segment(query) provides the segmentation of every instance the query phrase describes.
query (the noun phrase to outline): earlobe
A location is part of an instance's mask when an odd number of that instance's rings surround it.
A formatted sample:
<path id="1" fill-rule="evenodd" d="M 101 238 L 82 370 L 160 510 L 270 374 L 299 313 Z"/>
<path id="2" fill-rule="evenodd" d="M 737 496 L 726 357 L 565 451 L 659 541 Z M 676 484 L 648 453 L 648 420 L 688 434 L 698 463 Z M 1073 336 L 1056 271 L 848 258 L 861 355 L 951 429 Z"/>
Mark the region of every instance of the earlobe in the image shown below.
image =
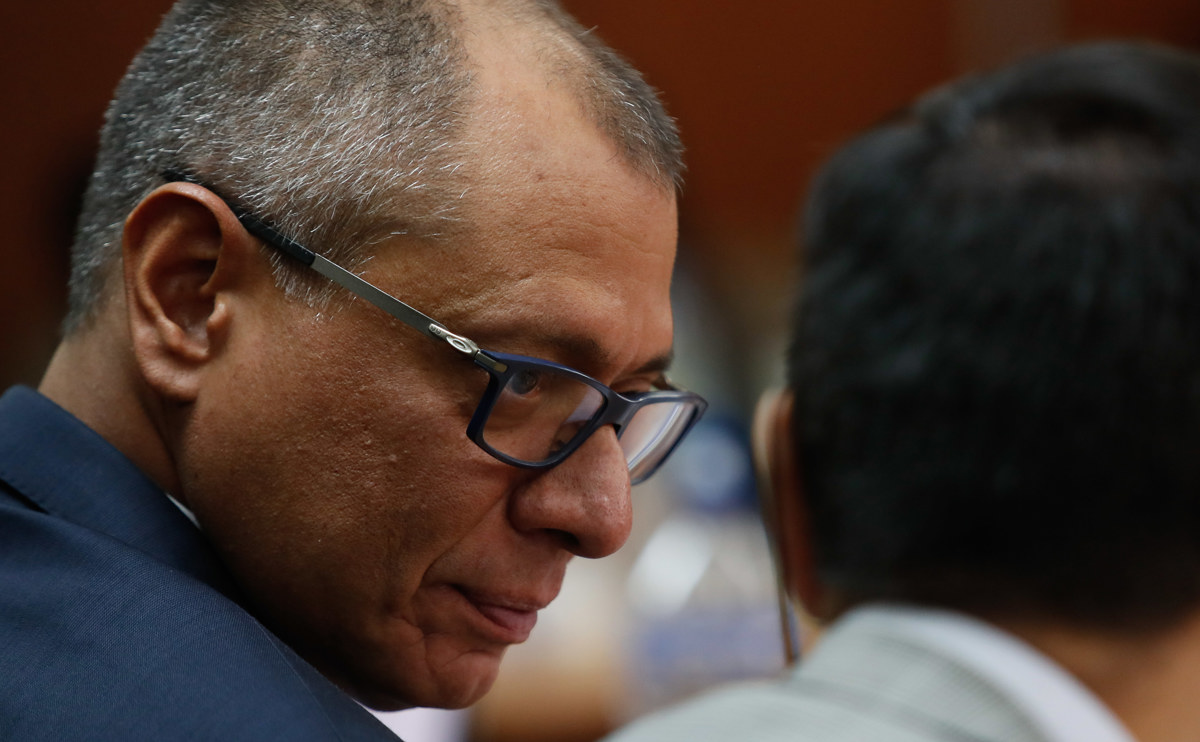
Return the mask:
<path id="1" fill-rule="evenodd" d="M 194 401 L 204 369 L 218 351 L 231 318 L 223 293 L 237 278 L 241 265 L 255 246 L 223 201 L 204 188 L 187 183 L 172 183 L 155 190 L 135 208 L 126 221 L 123 240 L 125 294 L 134 354 L 144 380 L 163 397 L 180 402 Z"/>

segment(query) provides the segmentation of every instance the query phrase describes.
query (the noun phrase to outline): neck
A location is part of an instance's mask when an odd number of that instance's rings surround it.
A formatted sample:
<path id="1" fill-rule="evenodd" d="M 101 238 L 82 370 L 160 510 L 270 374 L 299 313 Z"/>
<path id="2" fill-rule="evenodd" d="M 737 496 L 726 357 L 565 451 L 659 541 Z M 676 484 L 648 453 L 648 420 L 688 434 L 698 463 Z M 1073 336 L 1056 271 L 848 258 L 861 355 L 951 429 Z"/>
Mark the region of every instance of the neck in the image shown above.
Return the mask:
<path id="1" fill-rule="evenodd" d="M 1010 622 L 995 622 L 1001 627 L 1031 644 L 1081 681 L 1120 719 L 1139 742 L 1176 742 L 1183 739 L 1200 739 L 1200 705 L 1196 701 L 1196 689 L 1200 687 L 1200 613 L 1199 609 L 1195 614 L 1168 630 L 1142 635 L 1123 635 L 1087 631 L 1061 624 Z"/>
<path id="2" fill-rule="evenodd" d="M 178 492 L 178 479 L 158 423 L 163 417 L 153 412 L 154 404 L 146 393 L 140 393 L 132 381 L 141 377 L 136 371 L 127 327 L 116 316 L 119 312 L 107 312 L 87 328 L 79 330 L 59 345 L 39 386 L 39 391 L 86 424 L 129 458 L 166 492 Z"/>

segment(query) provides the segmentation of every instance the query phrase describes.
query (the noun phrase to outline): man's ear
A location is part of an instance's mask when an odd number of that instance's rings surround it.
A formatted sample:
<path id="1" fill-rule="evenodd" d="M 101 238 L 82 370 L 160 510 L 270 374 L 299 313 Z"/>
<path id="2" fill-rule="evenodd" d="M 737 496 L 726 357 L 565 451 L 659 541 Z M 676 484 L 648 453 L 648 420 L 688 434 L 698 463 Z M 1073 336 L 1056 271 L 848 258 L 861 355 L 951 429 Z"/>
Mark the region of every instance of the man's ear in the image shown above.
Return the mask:
<path id="1" fill-rule="evenodd" d="M 158 188 L 139 203 L 126 220 L 123 241 L 125 295 L 133 349 L 138 366 L 147 384 L 165 398 L 183 403 L 195 400 L 203 371 L 219 351 L 231 320 L 224 292 L 246 280 L 257 245 L 222 200 L 203 187 L 186 183 L 171 183 Z"/>
<path id="2" fill-rule="evenodd" d="M 795 411 L 793 392 L 787 390 L 765 394 L 756 415 L 756 429 L 760 474 L 764 480 L 764 516 L 775 545 L 783 587 L 797 612 L 802 624 L 802 638 L 807 640 L 816 636 L 817 618 L 824 613 L 825 594 L 817 574 L 810 518 L 801 479 L 793 425 Z"/>

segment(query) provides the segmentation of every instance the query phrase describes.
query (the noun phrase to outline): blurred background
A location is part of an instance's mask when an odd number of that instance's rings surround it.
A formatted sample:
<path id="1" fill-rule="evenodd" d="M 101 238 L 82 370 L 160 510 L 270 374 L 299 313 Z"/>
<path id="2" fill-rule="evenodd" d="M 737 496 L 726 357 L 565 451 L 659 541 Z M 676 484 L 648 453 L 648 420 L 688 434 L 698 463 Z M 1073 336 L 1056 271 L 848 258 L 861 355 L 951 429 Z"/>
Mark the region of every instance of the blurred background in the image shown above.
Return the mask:
<path id="1" fill-rule="evenodd" d="M 497 686 L 478 708 L 460 713 L 406 712 L 386 717 L 412 742 L 587 742 L 631 717 L 724 680 L 775 675 L 782 668 L 769 559 L 756 517 L 747 435 L 749 413 L 760 389 L 777 381 L 792 270 L 796 216 L 809 175 L 839 144 L 934 84 L 1062 43 L 1099 38 L 1139 38 L 1200 50 L 1200 1 L 1180 0 L 842 0 L 836 3 L 774 0 L 562 0 L 567 7 L 643 71 L 677 117 L 688 149 L 689 173 L 681 201 L 681 249 L 675 295 L 678 326 L 678 381 L 707 395 L 711 413 L 664 473 L 635 492 L 637 527 L 628 547 L 609 561 L 573 565 L 564 594 L 542 618 L 532 641 L 511 651 Z M 0 18 L 8 35 L 1 49 L 4 111 L 0 119 L 0 214 L 6 227 L 0 250 L 0 387 L 37 381 L 56 341 L 57 325 L 64 310 L 67 257 L 76 207 L 88 173 L 103 109 L 126 64 L 155 27 L 170 0 L 123 0 L 118 4 L 62 0 L 52 3 L 3 3 Z"/>

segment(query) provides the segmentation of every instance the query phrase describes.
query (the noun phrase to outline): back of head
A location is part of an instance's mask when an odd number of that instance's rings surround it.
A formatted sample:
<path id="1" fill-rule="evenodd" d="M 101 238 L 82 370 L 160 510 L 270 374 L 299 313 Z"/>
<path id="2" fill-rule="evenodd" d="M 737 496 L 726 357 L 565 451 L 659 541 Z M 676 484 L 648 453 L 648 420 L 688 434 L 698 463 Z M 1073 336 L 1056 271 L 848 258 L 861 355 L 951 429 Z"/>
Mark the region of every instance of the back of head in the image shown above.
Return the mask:
<path id="1" fill-rule="evenodd" d="M 473 65 L 462 23 L 471 0 L 180 0 L 124 77 L 107 115 L 96 167 L 85 198 L 73 252 L 67 334 L 87 326 L 101 305 L 119 265 L 122 222 L 138 202 L 163 182 L 164 171 L 182 172 L 204 182 L 331 259 L 355 265 L 369 255 L 370 245 L 397 233 L 428 240 L 452 236 L 469 226 L 469 192 L 488 147 L 465 136 L 473 98 Z M 681 150 L 675 126 L 641 76 L 549 0 L 515 0 L 507 5 L 546 38 L 557 39 L 545 63 L 567 77 L 587 116 L 616 142 L 634 168 L 670 188 L 681 172 Z M 305 284 L 302 272 L 287 274 L 287 266 L 278 268 L 286 288 L 323 299 L 324 284 Z"/>
<path id="2" fill-rule="evenodd" d="M 1200 604 L 1200 220 L 1200 61 L 1165 48 L 1114 44 L 1066 49 L 936 91 L 838 153 L 813 187 L 804 236 L 807 262 L 788 377 L 797 395 L 797 444 L 822 580 L 847 600 L 894 599 L 944 605 L 986 614 L 1065 619 L 1107 629 L 1155 628 L 1173 622 Z"/>

